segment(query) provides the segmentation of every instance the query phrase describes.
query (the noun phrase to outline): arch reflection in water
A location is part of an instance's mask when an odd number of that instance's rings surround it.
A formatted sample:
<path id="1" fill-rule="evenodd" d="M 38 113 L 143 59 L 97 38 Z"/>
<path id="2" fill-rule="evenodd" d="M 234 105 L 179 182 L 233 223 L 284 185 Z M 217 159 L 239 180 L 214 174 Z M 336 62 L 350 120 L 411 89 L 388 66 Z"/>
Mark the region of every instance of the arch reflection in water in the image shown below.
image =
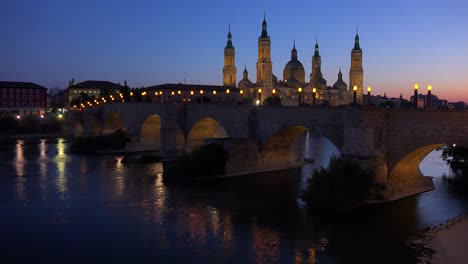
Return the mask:
<path id="1" fill-rule="evenodd" d="M 22 140 L 17 140 L 17 142 L 15 148 L 15 157 L 13 161 L 13 166 L 15 167 L 16 175 L 17 175 L 16 182 L 16 198 L 22 201 L 25 202 L 27 201 L 27 193 L 26 186 L 27 180 L 24 176 L 25 170 L 25 164 L 26 162 L 23 151 L 24 151 L 24 141 Z"/>
<path id="2" fill-rule="evenodd" d="M 60 138 L 57 143 L 57 155 L 54 159 L 57 168 L 56 187 L 59 192 L 60 193 L 61 193 L 60 199 L 65 199 L 67 194 L 68 194 L 68 179 L 66 173 L 66 169 L 68 158 L 67 154 L 65 152 L 65 143 L 64 139 Z"/>

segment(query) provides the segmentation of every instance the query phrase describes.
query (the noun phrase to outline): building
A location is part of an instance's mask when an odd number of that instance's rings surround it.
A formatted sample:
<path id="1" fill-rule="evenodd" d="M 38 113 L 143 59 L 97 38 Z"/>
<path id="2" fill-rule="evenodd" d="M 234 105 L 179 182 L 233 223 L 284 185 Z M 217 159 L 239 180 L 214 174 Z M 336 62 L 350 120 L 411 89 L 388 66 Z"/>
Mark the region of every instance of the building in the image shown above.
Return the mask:
<path id="1" fill-rule="evenodd" d="M 2 81 L 0 84 L 0 111 L 6 113 L 15 113 L 21 115 L 45 115 L 47 104 L 47 88 L 30 82 L 8 82 Z"/>
<path id="2" fill-rule="evenodd" d="M 68 105 L 74 99 L 79 97 L 84 94 L 91 98 L 98 98 L 104 94 L 102 93 L 109 94 L 118 94 L 127 84 L 125 80 L 124 86 L 112 82 L 106 81 L 102 81 L 90 80 L 79 83 L 75 83 L 74 78 L 69 82 L 69 86 L 67 89 Z"/>
<path id="3" fill-rule="evenodd" d="M 327 86 L 327 81 L 325 80 L 321 71 L 322 60 L 320 55 L 318 42 L 316 39 L 314 56 L 312 58 L 312 65 L 309 82 L 305 81 L 305 70 L 303 65 L 298 59 L 298 53 L 295 42 L 291 51 L 291 59 L 285 66 L 283 72 L 283 80 L 279 80 L 272 72 L 271 47 L 271 43 L 270 36 L 268 35 L 266 18 L 263 19 L 261 35 L 258 39 L 258 57 L 256 66 L 257 76 L 257 80 L 254 84 L 248 77 L 248 73 L 246 65 L 243 74 L 243 79 L 238 83 L 237 88 L 244 91 L 247 99 L 252 102 L 261 101 L 270 96 L 280 96 L 283 105 L 298 105 L 300 99 L 302 104 L 311 104 L 312 102 L 314 87 L 317 104 L 336 106 L 352 103 L 353 97 L 353 87 L 356 86 L 357 98 L 357 103 L 363 104 L 363 80 L 364 74 L 362 60 L 363 51 L 360 47 L 359 36 L 357 32 L 355 37 L 354 46 L 351 52 L 351 63 L 349 79 L 349 90 L 347 85 L 343 80 L 341 69 L 339 71 L 337 80 L 333 86 Z M 233 45 L 231 32 L 229 29 L 227 44 L 224 53 L 223 84 L 229 86 L 233 86 L 233 80 L 235 80 L 235 49 Z"/>

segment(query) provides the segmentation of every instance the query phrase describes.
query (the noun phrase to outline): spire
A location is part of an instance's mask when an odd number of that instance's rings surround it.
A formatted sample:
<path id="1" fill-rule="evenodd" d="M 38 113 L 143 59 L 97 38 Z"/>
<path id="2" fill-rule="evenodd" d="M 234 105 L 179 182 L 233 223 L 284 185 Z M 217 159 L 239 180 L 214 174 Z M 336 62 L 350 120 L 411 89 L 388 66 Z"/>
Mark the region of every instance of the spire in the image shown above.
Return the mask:
<path id="1" fill-rule="evenodd" d="M 339 71 L 338 76 L 338 80 L 342 80 L 342 78 L 341 65 Z"/>
<path id="2" fill-rule="evenodd" d="M 248 72 L 246 68 L 246 64 L 243 72 L 243 79 L 246 80 L 248 79 Z"/>
<path id="3" fill-rule="evenodd" d="M 355 43 L 353 51 L 354 50 L 361 50 L 359 42 L 358 27 L 356 30 Z"/>
<path id="4" fill-rule="evenodd" d="M 246 68 L 246 66 L 245 64 L 244 73 L 247 73 L 248 72 Z"/>
<path id="5" fill-rule="evenodd" d="M 314 57 L 320 57 L 319 53 L 319 49 L 318 40 L 316 36 L 316 41 L 315 48 Z"/>
<path id="6" fill-rule="evenodd" d="M 293 49 L 291 51 L 291 60 L 297 60 L 297 51 L 295 47 L 295 42 L 294 40 Z"/>
<path id="7" fill-rule="evenodd" d="M 227 36 L 228 40 L 227 41 L 226 49 L 234 49 L 233 45 L 232 44 L 232 35 L 230 29 L 230 24 L 229 26 L 229 32 Z"/>
<path id="8" fill-rule="evenodd" d="M 264 11 L 264 19 L 262 25 L 262 33 L 260 38 L 269 38 L 267 31 L 266 13 Z"/>

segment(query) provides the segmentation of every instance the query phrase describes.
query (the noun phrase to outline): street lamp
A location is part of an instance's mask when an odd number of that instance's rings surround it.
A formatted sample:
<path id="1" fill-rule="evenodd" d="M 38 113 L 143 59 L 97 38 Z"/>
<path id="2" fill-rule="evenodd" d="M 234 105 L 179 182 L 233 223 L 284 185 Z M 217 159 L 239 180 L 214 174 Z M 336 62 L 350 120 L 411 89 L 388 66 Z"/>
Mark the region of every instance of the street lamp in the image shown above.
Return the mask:
<path id="1" fill-rule="evenodd" d="M 429 109 L 433 108 L 432 107 L 432 85 L 428 85 L 427 90 L 428 88 L 427 104 Z"/>
<path id="2" fill-rule="evenodd" d="M 301 101 L 302 89 L 300 86 L 298 89 L 298 106 L 302 105 L 301 104 Z"/>
<path id="3" fill-rule="evenodd" d="M 275 96 L 276 94 L 276 89 L 273 89 L 272 91 L 272 95 Z"/>
<path id="4" fill-rule="evenodd" d="M 368 97 L 367 105 L 370 106 L 371 102 L 371 89 L 373 89 L 369 86 L 368 88 L 367 86 L 367 99 Z"/>
<path id="5" fill-rule="evenodd" d="M 355 84 L 353 87 L 353 105 L 357 104 L 356 103 L 357 97 L 357 87 Z"/>
<path id="6" fill-rule="evenodd" d="M 262 90 L 260 87 L 258 90 L 258 99 L 257 104 L 258 106 L 261 102 L 261 94 Z"/>
<path id="7" fill-rule="evenodd" d="M 312 91 L 313 95 L 312 98 L 313 96 L 313 108 L 315 108 L 316 104 L 316 97 L 317 89 L 315 88 L 314 87 Z"/>
<path id="8" fill-rule="evenodd" d="M 229 105 L 229 98 L 230 90 L 228 89 L 226 89 L 226 101 Z"/>
<path id="9" fill-rule="evenodd" d="M 416 83 L 414 85 L 414 99 L 413 97 L 414 108 L 417 109 L 418 105 L 418 91 L 419 85 L 420 84 Z"/>
<path id="10" fill-rule="evenodd" d="M 240 101 L 243 102 L 243 95 L 244 91 L 242 90 L 240 90 Z"/>

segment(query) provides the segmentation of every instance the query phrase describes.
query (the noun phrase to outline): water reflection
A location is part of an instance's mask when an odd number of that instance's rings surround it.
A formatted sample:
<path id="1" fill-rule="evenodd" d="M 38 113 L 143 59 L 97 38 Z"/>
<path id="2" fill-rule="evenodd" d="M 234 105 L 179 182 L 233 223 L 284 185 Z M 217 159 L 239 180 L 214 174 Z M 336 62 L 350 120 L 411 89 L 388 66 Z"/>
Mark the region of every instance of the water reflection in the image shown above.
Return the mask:
<path id="1" fill-rule="evenodd" d="M 27 180 L 25 176 L 25 166 L 26 162 L 23 151 L 23 147 L 24 141 L 22 140 L 17 140 L 17 142 L 15 148 L 15 157 L 13 161 L 13 164 L 15 168 L 16 174 L 16 195 L 17 199 L 23 202 L 27 202 L 27 193 L 26 186 Z"/>
<path id="2" fill-rule="evenodd" d="M 66 167 L 68 159 L 68 157 L 66 153 L 65 152 L 65 143 L 64 139 L 60 138 L 57 142 L 57 154 L 54 160 L 55 163 L 57 168 L 56 187 L 60 194 L 60 199 L 65 199 L 67 198 L 68 190 L 68 179 L 66 173 Z"/>
<path id="3" fill-rule="evenodd" d="M 125 188 L 125 179 L 126 169 L 122 161 L 123 161 L 124 156 L 116 157 L 114 169 L 115 175 L 115 191 L 116 195 L 121 196 L 124 194 Z"/>
<path id="4" fill-rule="evenodd" d="M 47 149 L 47 143 L 45 139 L 41 139 L 39 145 L 39 160 L 38 158 L 39 168 L 40 185 L 41 193 L 42 197 L 45 198 L 48 190 L 48 158 L 46 153 Z"/>

